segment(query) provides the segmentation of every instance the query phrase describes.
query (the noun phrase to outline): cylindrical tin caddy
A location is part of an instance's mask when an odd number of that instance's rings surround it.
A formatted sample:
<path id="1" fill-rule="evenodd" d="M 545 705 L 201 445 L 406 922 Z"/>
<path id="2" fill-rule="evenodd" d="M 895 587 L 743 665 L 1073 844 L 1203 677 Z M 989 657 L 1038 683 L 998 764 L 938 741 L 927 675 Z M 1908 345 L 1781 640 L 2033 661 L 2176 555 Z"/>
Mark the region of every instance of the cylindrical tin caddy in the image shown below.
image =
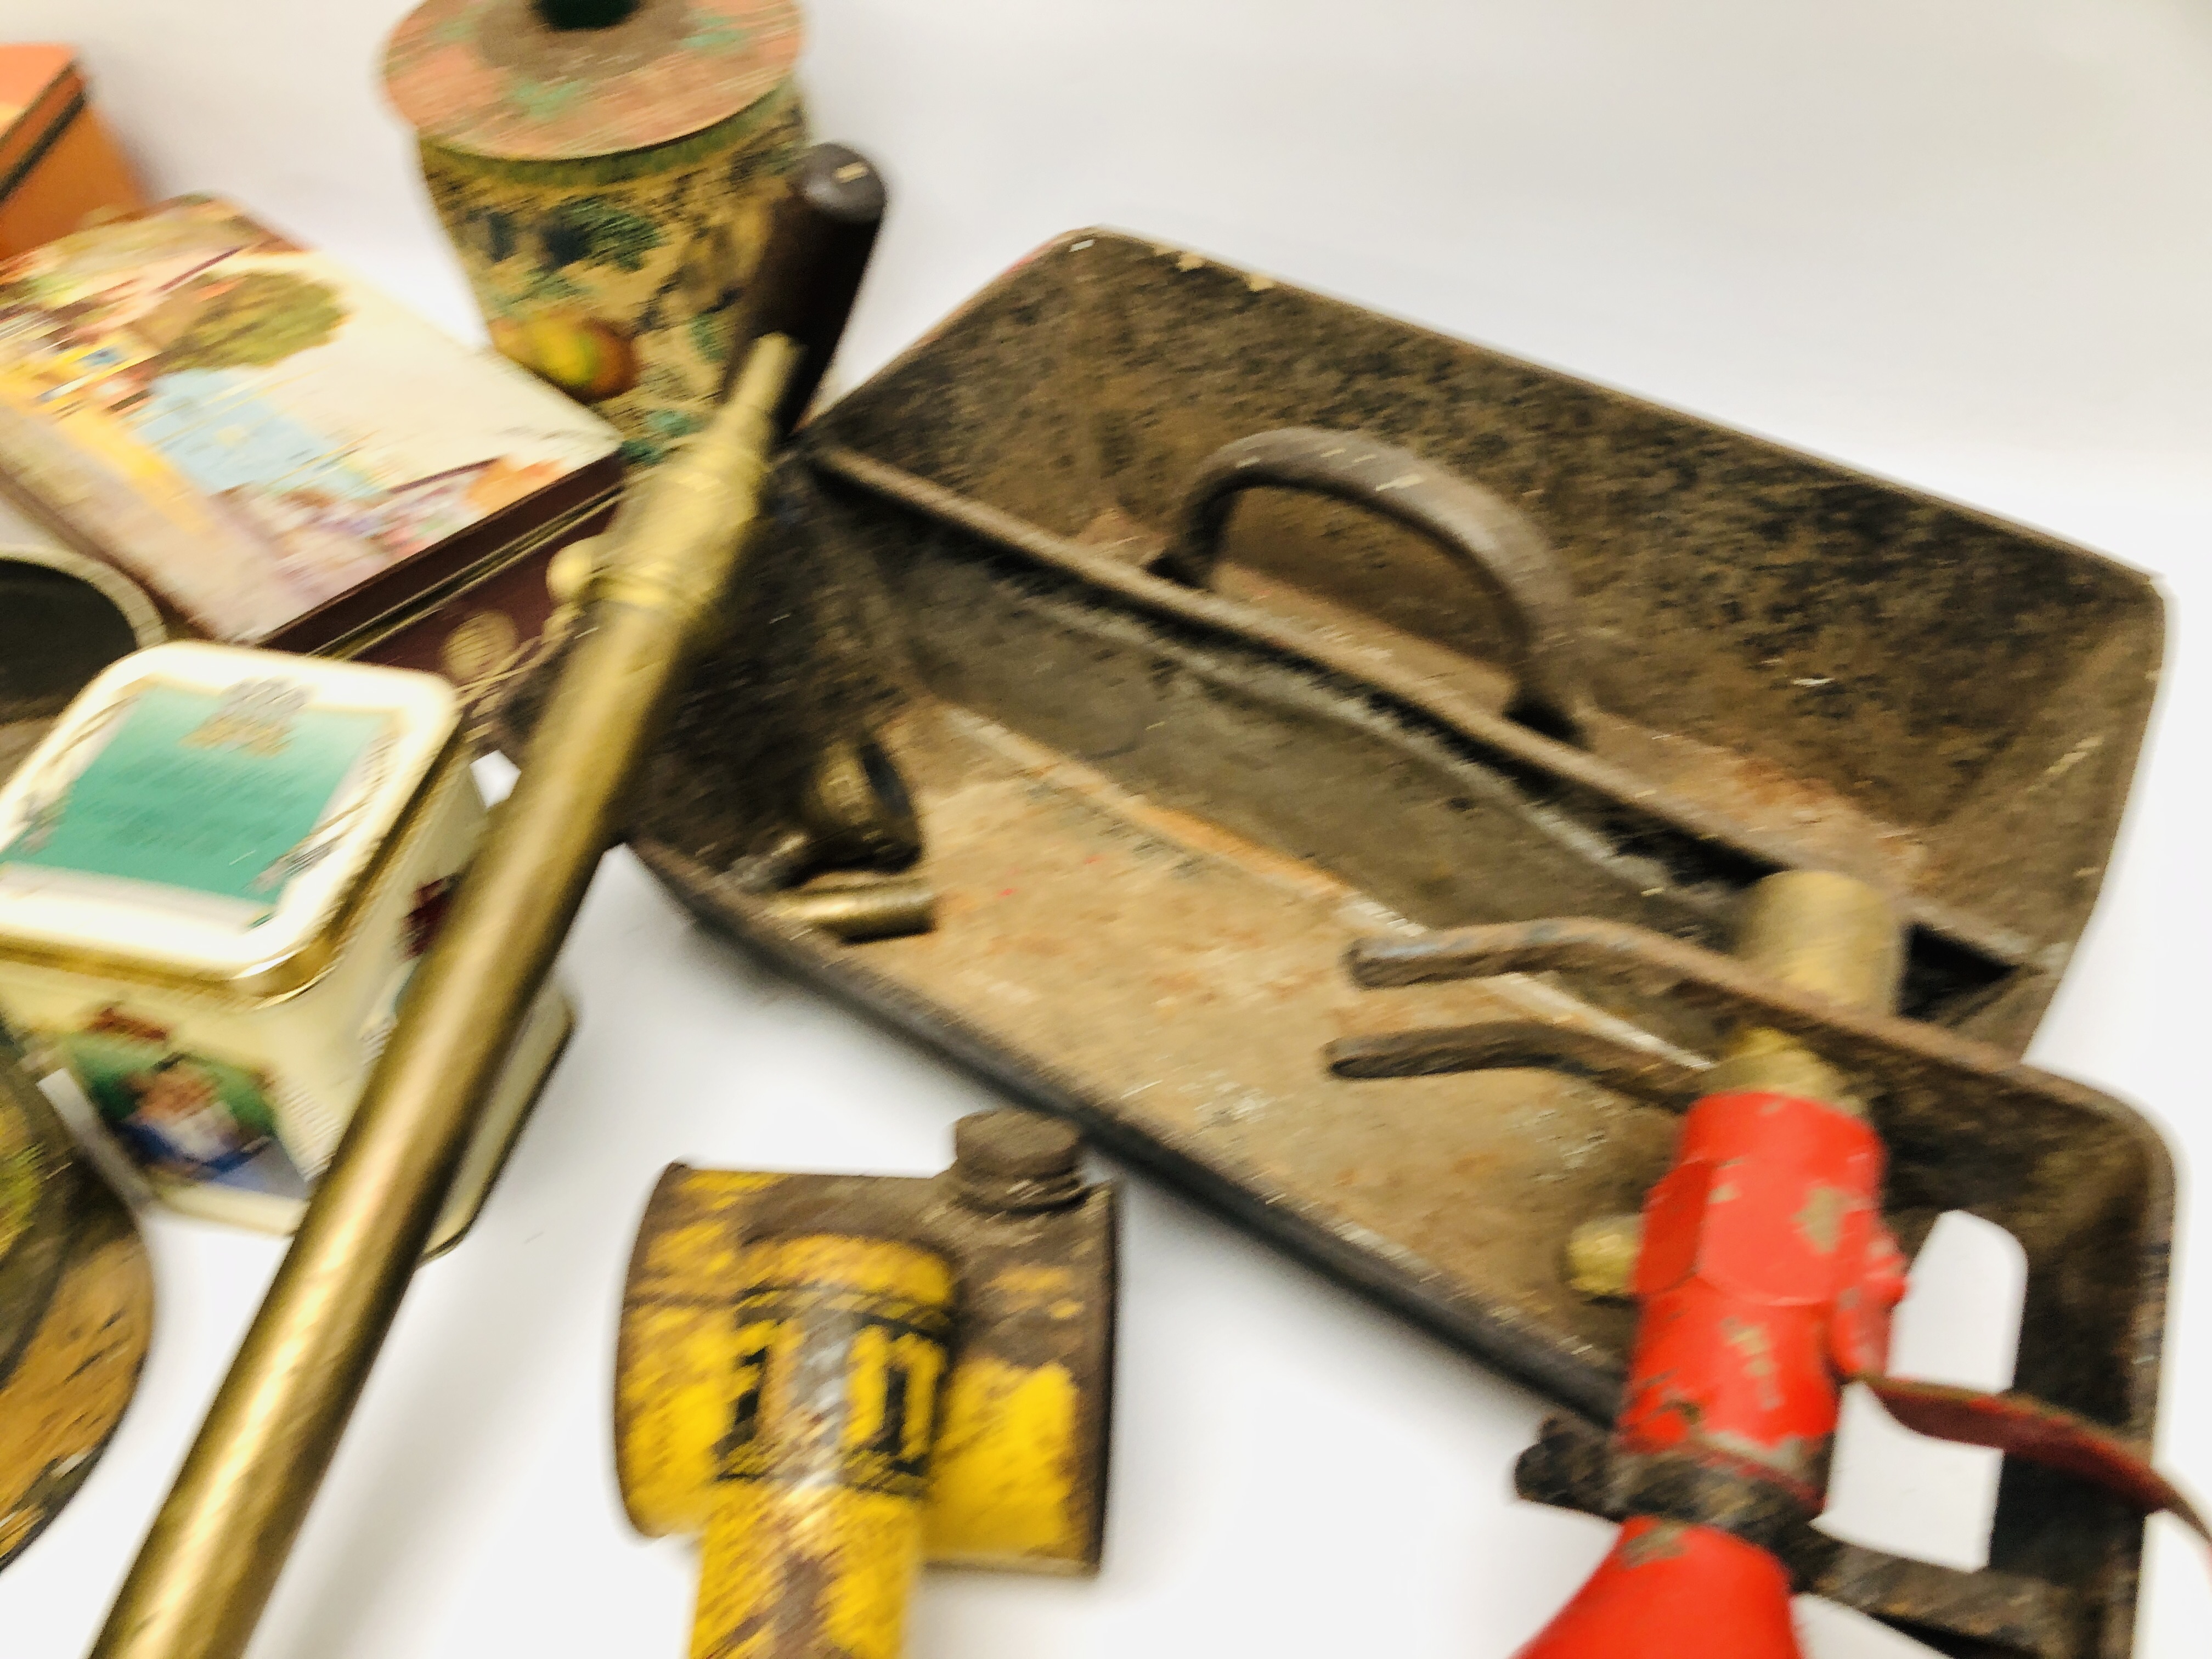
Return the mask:
<path id="1" fill-rule="evenodd" d="M 803 109 L 790 74 L 802 40 L 799 13 L 787 0 L 428 0 L 394 31 L 384 67 L 390 100 L 416 130 L 424 179 L 499 350 L 592 407 L 623 432 L 629 461 L 651 465 L 702 423 L 721 390 L 733 307 L 757 261 L 775 185 L 805 146 Z"/>

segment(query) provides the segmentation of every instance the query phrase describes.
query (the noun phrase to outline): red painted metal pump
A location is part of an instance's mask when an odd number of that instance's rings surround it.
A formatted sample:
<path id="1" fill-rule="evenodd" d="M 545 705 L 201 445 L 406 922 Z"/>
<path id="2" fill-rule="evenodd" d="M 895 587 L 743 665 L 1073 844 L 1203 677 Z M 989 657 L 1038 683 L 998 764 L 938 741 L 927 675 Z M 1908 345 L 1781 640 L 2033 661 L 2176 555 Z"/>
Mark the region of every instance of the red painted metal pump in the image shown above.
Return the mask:
<path id="1" fill-rule="evenodd" d="M 1619 1518 L 1620 1535 L 1590 1579 L 1518 1659 L 1800 1659 L 1790 1598 L 1809 1589 L 1911 1631 L 1969 1638 L 1979 1650 L 2057 1659 L 2077 1651 L 2075 1604 L 2053 1583 L 2015 1571 L 1964 1573 L 1849 1546 L 1816 1531 L 1844 1388 L 1862 1382 L 1905 1426 L 1937 1438 L 1987 1445 L 2094 1482 L 2143 1513 L 2165 1509 L 2203 1532 L 2186 1498 L 2147 1462 L 2147 1449 L 2075 1413 L 2022 1395 L 1990 1395 L 1887 1376 L 1891 1316 L 1906 1286 L 1906 1258 L 1884 1218 L 1886 1151 L 1866 1103 L 1941 1097 L 2000 1133 L 2002 1091 L 2039 1073 L 1893 1016 L 1905 957 L 1899 922 L 1878 890 L 1843 875 L 1796 870 L 1769 877 L 1749 891 L 1734 959 L 1615 923 L 1569 919 L 1466 930 L 1357 946 L 1350 967 L 1361 983 L 1377 988 L 1514 972 L 1565 971 L 1655 987 L 1735 1023 L 1719 1060 L 1693 1067 L 1590 1030 L 1535 1024 L 1459 1027 L 1337 1041 L 1328 1060 L 1338 1076 L 1377 1078 L 1531 1065 L 1565 1070 L 1654 1103 L 1689 1104 L 1670 1168 L 1647 1193 L 1641 1216 L 1594 1219 L 1573 1237 L 1570 1276 L 1586 1293 L 1632 1297 L 1640 1316 L 1610 1437 L 1576 1417 L 1554 1418 L 1516 1473 L 1522 1495 Z"/>
<path id="2" fill-rule="evenodd" d="M 1844 1378 L 1886 1368 L 1891 1311 L 1905 1291 L 1906 1261 L 1881 1218 L 1884 1150 L 1844 1079 L 1798 1041 L 1767 1029 L 1741 1032 L 1686 1120 L 1674 1165 L 1647 1198 L 1632 1286 L 1643 1309 L 1614 1446 L 1632 1456 L 1684 1458 L 1744 1486 L 1734 1516 L 1820 1509 Z M 1632 1514 L 1601 1565 L 1565 1609 L 1522 1653 L 1522 1659 L 1796 1659 L 1789 1569 L 1753 1534 L 1662 1514 Z M 1845 877 L 1802 872 L 1771 878 L 1755 890 L 1740 954 L 1790 985 L 1882 1012 L 1893 1007 L 1902 956 L 1899 930 L 1880 894 Z"/>

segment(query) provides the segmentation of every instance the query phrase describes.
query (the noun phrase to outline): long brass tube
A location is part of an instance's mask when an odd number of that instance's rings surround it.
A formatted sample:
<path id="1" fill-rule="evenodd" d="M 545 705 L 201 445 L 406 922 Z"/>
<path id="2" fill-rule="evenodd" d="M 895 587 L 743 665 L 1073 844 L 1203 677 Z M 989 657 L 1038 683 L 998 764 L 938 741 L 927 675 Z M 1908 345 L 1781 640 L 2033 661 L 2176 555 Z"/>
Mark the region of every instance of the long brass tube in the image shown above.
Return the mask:
<path id="1" fill-rule="evenodd" d="M 624 829 L 638 776 L 708 622 L 731 584 L 757 517 L 772 450 L 796 422 L 841 334 L 884 210 L 882 182 L 865 159 L 838 145 L 817 145 L 798 162 L 733 331 L 732 386 L 712 422 L 631 493 L 608 536 L 610 550 L 585 597 L 584 627 L 528 744 L 515 788 L 493 814 L 445 927 L 416 972 L 392 1036 L 307 1212 L 94 1646 L 91 1659 L 240 1659 L 321 1482 L 520 1024 L 547 977 L 603 852 Z"/>
<path id="2" fill-rule="evenodd" d="M 441 936 L 419 967 L 398 1024 L 343 1141 L 92 1651 L 96 1659 L 234 1659 L 242 1653 L 333 1454 L 428 1239 L 479 1111 L 578 909 L 602 851 L 621 834 L 635 780 L 702 622 L 728 581 L 756 517 L 773 439 L 772 416 L 792 380 L 799 348 L 780 333 L 757 341 L 730 400 L 684 453 L 650 477 L 623 511 L 587 625 L 529 744 L 514 793 L 499 806 Z"/>

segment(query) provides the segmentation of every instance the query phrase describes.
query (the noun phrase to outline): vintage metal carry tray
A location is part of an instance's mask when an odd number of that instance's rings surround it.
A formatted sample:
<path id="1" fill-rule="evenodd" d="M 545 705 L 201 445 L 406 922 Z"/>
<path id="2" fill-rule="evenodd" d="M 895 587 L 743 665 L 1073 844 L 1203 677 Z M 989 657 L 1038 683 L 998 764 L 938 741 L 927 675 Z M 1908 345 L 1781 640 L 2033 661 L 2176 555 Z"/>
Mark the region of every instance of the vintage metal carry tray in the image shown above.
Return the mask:
<path id="1" fill-rule="evenodd" d="M 1567 1233 L 1587 1218 L 1633 1209 L 1665 1165 L 1677 1119 L 1663 1103 L 1712 1051 L 1720 1021 L 1764 1006 L 1698 980 L 1748 885 L 1778 868 L 1818 866 L 1862 875 L 1894 891 L 1911 926 L 1903 1014 L 1840 1031 L 1893 1151 L 1892 1220 L 1911 1243 L 1943 1209 L 1967 1208 L 2013 1231 L 2031 1262 L 2018 1385 L 2147 1443 L 2154 1410 L 2172 1191 L 2161 1143 L 2124 1105 L 2017 1063 L 2096 897 L 2155 684 L 2162 608 L 2143 576 L 2065 544 L 1480 348 L 1140 240 L 1085 231 L 1045 247 L 808 428 L 722 647 L 701 670 L 660 757 L 633 844 L 663 882 L 707 922 L 853 1000 L 1564 1403 L 1602 1418 L 1612 1407 L 1633 1314 L 1574 1292 L 1561 1267 Z M 1869 1603 L 1958 1651 L 2124 1652 L 2140 1528 L 2069 1479 L 2008 1465 L 1992 1559 L 2040 1611 L 2027 1623 Z M 933 931 L 853 944 L 795 919 L 793 886 L 847 888 L 869 864 L 902 866 L 936 893 Z M 1577 929 L 1528 929 L 1519 973 L 1451 983 L 1449 928 L 1588 917 Z M 1468 1075 L 1468 1049 L 1498 1036 L 1528 1064 Z M 1649 1099 L 1620 1056 L 1650 1056 Z"/>

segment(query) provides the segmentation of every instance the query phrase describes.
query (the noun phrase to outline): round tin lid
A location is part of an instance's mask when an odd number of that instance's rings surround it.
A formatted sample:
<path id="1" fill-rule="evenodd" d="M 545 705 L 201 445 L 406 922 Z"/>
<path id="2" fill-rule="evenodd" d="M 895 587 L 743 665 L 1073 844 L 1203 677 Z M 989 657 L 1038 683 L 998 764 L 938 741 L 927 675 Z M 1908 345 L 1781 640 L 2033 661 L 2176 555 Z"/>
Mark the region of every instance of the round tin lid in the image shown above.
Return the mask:
<path id="1" fill-rule="evenodd" d="M 800 49 L 802 31 L 795 0 L 643 0 L 607 27 L 555 27 L 548 19 L 621 14 L 623 0 L 427 0 L 398 24 L 387 46 L 384 76 L 389 98 L 422 137 L 472 155 L 516 161 L 572 160 L 648 148 L 680 139 L 738 113 L 786 81 Z"/>
<path id="2" fill-rule="evenodd" d="M 137 648 L 160 643 L 167 635 L 158 612 L 143 591 L 112 567 L 55 545 L 9 545 L 4 513 L 0 511 L 0 663 L 8 665 L 0 677 L 0 784 L 3 782 L 74 696 L 106 665 Z"/>

